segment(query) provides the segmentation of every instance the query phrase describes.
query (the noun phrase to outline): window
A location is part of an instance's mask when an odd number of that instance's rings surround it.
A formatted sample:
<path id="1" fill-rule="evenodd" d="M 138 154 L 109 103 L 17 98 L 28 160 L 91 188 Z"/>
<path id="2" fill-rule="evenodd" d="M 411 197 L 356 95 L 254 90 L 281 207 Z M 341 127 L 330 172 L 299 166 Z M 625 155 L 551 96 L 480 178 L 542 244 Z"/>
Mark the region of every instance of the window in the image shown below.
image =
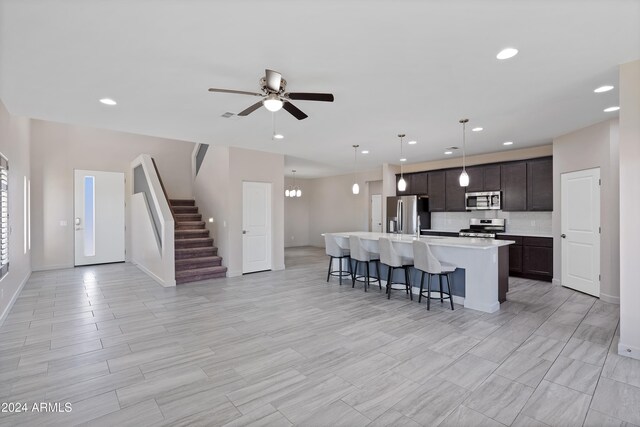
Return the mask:
<path id="1" fill-rule="evenodd" d="M 4 277 L 7 273 L 9 269 L 9 219 L 8 196 L 8 161 L 4 156 L 0 154 L 0 278 Z"/>

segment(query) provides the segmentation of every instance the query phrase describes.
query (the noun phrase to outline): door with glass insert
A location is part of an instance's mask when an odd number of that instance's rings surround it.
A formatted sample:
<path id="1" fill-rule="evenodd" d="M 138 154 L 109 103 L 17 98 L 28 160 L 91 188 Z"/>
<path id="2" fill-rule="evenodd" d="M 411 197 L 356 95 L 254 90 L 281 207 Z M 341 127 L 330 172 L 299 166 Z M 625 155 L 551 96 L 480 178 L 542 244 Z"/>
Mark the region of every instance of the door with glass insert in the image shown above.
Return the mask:
<path id="1" fill-rule="evenodd" d="M 124 173 L 80 170 L 74 170 L 74 208 L 75 266 L 118 262 L 125 261 L 125 190 Z"/>

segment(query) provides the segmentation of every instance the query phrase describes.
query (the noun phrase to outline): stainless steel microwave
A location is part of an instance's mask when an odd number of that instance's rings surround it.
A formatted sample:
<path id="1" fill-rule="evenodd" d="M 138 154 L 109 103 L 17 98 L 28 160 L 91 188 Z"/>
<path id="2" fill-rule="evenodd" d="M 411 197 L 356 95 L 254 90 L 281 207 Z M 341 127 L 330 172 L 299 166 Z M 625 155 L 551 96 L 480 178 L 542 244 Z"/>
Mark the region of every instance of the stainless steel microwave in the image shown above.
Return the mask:
<path id="1" fill-rule="evenodd" d="M 473 192 L 465 193 L 465 202 L 466 210 L 470 211 L 479 210 L 497 210 L 501 209 L 501 191 L 491 191 L 489 192 Z"/>

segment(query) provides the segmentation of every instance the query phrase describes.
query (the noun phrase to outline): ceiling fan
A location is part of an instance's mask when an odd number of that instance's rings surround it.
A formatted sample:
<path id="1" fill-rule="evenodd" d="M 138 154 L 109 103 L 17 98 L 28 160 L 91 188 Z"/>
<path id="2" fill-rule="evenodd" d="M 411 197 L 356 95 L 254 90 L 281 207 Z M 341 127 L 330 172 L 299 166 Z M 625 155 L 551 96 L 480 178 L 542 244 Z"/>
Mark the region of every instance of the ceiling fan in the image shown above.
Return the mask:
<path id="1" fill-rule="evenodd" d="M 239 113 L 238 116 L 246 116 L 264 105 L 267 110 L 274 112 L 283 108 L 299 120 L 302 120 L 308 117 L 307 115 L 291 103 L 291 100 L 302 100 L 313 101 L 334 102 L 333 94 L 327 93 L 286 92 L 286 82 L 278 72 L 267 69 L 265 71 L 265 77 L 261 78 L 259 82 L 262 93 L 227 89 L 209 88 L 210 92 L 230 93 L 256 96 L 264 98 Z"/>

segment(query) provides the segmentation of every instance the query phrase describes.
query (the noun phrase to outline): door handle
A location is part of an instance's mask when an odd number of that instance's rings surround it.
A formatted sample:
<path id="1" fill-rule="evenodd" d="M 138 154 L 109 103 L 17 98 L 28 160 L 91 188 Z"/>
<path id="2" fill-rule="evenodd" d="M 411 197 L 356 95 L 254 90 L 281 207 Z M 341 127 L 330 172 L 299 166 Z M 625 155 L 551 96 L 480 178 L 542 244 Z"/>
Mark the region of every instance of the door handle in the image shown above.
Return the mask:
<path id="1" fill-rule="evenodd" d="M 566 234 L 561 234 L 561 238 L 566 238 Z"/>

